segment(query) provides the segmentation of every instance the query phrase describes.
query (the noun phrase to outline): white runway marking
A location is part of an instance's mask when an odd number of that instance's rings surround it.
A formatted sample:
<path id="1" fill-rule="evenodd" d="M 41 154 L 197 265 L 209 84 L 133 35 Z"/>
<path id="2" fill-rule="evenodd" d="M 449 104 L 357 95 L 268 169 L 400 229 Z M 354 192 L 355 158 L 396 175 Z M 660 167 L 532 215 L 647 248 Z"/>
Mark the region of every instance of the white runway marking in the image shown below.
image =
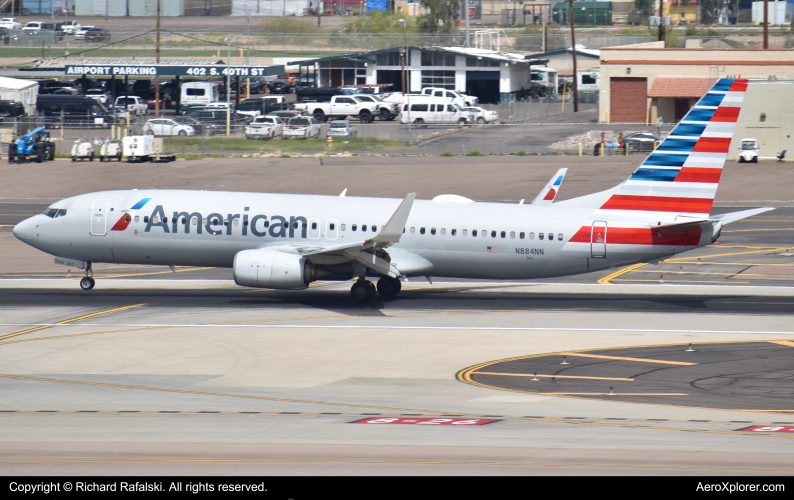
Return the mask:
<path id="1" fill-rule="evenodd" d="M 121 327 L 154 328 L 247 328 L 274 329 L 284 328 L 299 329 L 378 329 L 401 330 L 445 330 L 468 331 L 550 331 L 573 332 L 653 333 L 690 333 L 713 334 L 745 334 L 768 335 L 794 335 L 794 331 L 744 330 L 698 330 L 664 329 L 601 328 L 559 327 L 487 327 L 465 326 L 375 325 L 323 325 L 277 324 L 160 324 L 102 323 L 76 323 L 72 324 L 32 323 L 0 323 L 0 327 L 37 327 L 41 326 L 54 327 Z"/>

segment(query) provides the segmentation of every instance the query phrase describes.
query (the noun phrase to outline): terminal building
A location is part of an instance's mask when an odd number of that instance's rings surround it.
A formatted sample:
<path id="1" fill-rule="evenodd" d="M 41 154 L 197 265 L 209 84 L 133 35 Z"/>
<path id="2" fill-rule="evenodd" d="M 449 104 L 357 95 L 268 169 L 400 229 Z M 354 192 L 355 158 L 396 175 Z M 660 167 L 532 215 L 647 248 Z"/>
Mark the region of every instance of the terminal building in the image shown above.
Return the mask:
<path id="1" fill-rule="evenodd" d="M 475 96 L 483 103 L 509 102 L 513 98 L 521 97 L 522 88 L 527 89 L 531 86 L 530 66 L 541 66 L 548 62 L 546 58 L 528 58 L 524 55 L 477 48 L 422 46 L 407 46 L 405 67 L 407 85 L 410 92 L 418 92 L 427 87 L 441 87 Z M 311 80 L 315 74 L 317 85 L 321 87 L 336 87 L 350 85 L 377 84 L 390 84 L 389 91 L 403 92 L 401 48 L 396 47 L 387 49 L 289 62 L 288 65 L 300 66 L 301 80 L 306 74 Z"/>

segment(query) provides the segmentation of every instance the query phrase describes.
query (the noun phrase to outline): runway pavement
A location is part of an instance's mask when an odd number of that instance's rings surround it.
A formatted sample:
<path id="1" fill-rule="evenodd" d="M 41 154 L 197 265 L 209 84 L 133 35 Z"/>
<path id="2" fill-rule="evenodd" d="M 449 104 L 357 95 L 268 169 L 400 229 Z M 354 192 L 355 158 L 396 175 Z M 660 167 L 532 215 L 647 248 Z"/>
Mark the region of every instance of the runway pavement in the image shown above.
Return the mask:
<path id="1" fill-rule="evenodd" d="M 0 188 L 0 331 L 0 474 L 373 474 L 521 474 L 677 474 L 700 475 L 792 474 L 794 409 L 790 399 L 788 351 L 794 347 L 791 222 L 786 175 L 760 198 L 737 184 L 749 173 L 734 166 L 727 169 L 721 211 L 737 210 L 770 199 L 780 208 L 727 227 L 718 243 L 662 262 L 572 277 L 522 282 L 411 279 L 396 300 L 354 306 L 345 283 L 319 283 L 302 292 L 237 288 L 225 269 L 96 266 L 97 287 L 89 293 L 49 257 L 14 240 L 9 226 L 63 196 L 132 182 L 130 171 L 117 172 L 128 180 L 92 178 L 84 166 L 36 184 L 20 173 L 18 189 Z M 538 158 L 524 165 L 516 159 L 477 160 L 482 164 L 443 164 L 444 176 L 423 176 L 426 195 L 457 191 L 481 199 L 501 200 L 520 193 L 504 181 L 515 176 L 526 193 L 545 182 L 563 160 Z M 269 170 L 281 190 L 334 192 L 345 181 L 364 195 L 396 195 L 409 184 L 401 173 L 427 167 L 384 158 L 371 167 L 393 183 L 355 179 L 356 166 L 336 164 L 307 183 L 308 163 Z M 201 163 L 189 172 L 162 168 L 168 186 L 198 187 L 220 165 L 213 182 L 224 189 L 236 189 L 247 179 L 259 179 L 250 163 Z M 631 161 L 613 166 L 569 160 L 582 180 L 563 187 L 566 197 L 625 176 Z M 479 176 L 481 197 L 473 194 L 477 168 L 491 173 Z M 473 425 L 478 419 L 497 420 L 487 425 Z M 782 167 L 760 164 L 766 173 Z"/>

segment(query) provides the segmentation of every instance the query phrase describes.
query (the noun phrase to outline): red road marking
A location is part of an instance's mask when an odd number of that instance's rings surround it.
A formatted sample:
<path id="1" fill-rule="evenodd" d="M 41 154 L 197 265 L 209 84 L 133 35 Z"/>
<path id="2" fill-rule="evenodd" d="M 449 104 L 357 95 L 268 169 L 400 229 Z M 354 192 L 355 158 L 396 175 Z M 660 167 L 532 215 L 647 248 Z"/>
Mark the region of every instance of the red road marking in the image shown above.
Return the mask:
<path id="1" fill-rule="evenodd" d="M 754 426 L 746 428 L 740 429 L 740 431 L 759 432 L 794 432 L 794 426 L 781 426 L 770 425 L 768 426 Z"/>
<path id="2" fill-rule="evenodd" d="M 391 417 L 385 418 L 370 418 L 352 422 L 350 423 L 367 424 L 403 424 L 426 425 L 483 425 L 499 421 L 499 419 L 465 419 L 443 418 L 430 418 L 408 419 Z"/>

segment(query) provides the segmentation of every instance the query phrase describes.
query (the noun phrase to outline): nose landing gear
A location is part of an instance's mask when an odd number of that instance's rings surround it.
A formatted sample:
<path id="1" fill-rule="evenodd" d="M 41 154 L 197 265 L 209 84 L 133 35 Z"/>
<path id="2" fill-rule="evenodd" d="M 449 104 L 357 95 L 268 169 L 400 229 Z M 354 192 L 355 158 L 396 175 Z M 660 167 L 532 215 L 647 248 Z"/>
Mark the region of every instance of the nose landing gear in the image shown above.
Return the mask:
<path id="1" fill-rule="evenodd" d="M 87 262 L 86 276 L 80 280 L 80 285 L 81 289 L 87 291 L 92 289 L 95 285 L 95 281 L 93 278 L 92 267 L 91 262 Z"/>

